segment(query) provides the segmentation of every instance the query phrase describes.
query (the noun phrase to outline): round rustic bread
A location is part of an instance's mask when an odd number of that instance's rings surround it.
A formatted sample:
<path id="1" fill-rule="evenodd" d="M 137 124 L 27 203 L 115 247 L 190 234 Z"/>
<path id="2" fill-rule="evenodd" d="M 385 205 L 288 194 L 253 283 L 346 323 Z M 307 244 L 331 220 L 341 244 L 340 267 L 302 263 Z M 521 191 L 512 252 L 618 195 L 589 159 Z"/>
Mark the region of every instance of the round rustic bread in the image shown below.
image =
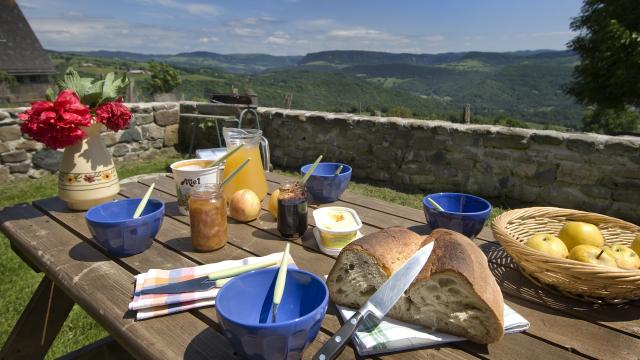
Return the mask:
<path id="1" fill-rule="evenodd" d="M 503 335 L 503 301 L 501 291 L 489 269 L 486 257 L 474 243 L 463 235 L 452 231 L 441 229 L 434 230 L 429 236 L 424 237 L 404 228 L 388 228 L 363 237 L 353 242 L 342 250 L 327 279 L 331 299 L 336 303 L 347 307 L 360 308 L 376 290 L 419 249 L 430 242 L 435 241 L 432 254 L 420 273 L 387 315 L 399 320 L 420 325 L 426 328 L 464 337 L 478 343 L 490 343 L 498 341 Z"/>

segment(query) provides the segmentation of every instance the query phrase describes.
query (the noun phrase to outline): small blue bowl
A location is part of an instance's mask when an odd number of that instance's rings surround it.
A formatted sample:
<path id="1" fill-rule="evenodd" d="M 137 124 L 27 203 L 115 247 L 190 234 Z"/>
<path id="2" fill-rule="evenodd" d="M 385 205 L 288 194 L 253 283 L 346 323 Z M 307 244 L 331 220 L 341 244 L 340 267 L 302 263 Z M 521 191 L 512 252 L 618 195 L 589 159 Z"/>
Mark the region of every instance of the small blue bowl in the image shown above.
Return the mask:
<path id="1" fill-rule="evenodd" d="M 311 273 L 293 268 L 288 269 L 284 293 L 277 312 L 277 321 L 273 324 L 271 317 L 273 294 L 278 268 L 268 268 L 243 274 L 231 280 L 221 288 L 216 297 L 216 311 L 226 336 L 230 341 L 234 349 L 243 357 L 250 359 L 299 359 L 305 349 L 316 337 L 327 309 L 328 301 L 328 290 L 323 280 Z"/>
<path id="2" fill-rule="evenodd" d="M 154 238 L 162 225 L 165 209 L 164 203 L 158 200 L 150 199 L 140 217 L 136 219 L 132 218 L 141 198 L 131 198 L 131 199 L 119 200 L 102 204 L 89 209 L 85 217 L 91 233 L 98 243 L 114 256 L 128 256 L 143 252 L 150 247 Z"/>
<path id="3" fill-rule="evenodd" d="M 313 173 L 307 181 L 306 187 L 314 202 L 325 203 L 337 201 L 342 194 L 346 189 L 350 180 L 352 172 L 352 168 L 346 164 L 325 162 L 319 163 Z M 313 164 L 308 164 L 301 167 L 302 177 L 306 174 Z M 342 164 L 343 168 L 337 176 L 335 173 Z"/>
<path id="4" fill-rule="evenodd" d="M 456 231 L 463 234 L 469 238 L 473 238 L 479 234 L 483 227 L 491 212 L 492 206 L 488 201 L 482 198 L 472 195 L 460 193 L 436 193 L 425 196 L 422 201 L 426 220 L 433 229 L 440 228 L 444 228 Z M 426 199 L 430 198 L 440 205 L 446 211 L 439 211 Z"/>

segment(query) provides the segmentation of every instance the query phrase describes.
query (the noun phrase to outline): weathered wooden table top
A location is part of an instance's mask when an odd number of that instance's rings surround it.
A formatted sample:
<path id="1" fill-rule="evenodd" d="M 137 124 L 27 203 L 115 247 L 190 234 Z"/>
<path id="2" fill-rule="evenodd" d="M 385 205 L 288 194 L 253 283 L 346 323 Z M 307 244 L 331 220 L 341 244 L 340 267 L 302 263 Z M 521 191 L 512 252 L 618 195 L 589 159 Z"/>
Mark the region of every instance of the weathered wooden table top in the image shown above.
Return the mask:
<path id="1" fill-rule="evenodd" d="M 153 197 L 166 201 L 166 216 L 162 227 L 151 247 L 143 253 L 125 258 L 111 258 L 93 240 L 84 219 L 84 213 L 69 211 L 59 198 L 38 200 L 31 205 L 14 206 L 0 211 L 0 229 L 10 238 L 13 248 L 27 261 L 53 281 L 55 285 L 104 327 L 123 348 L 136 358 L 165 359 L 189 358 L 229 359 L 234 357 L 233 351 L 222 333 L 214 309 L 210 307 L 142 321 L 134 321 L 133 314 L 126 311 L 133 291 L 133 275 L 155 268 L 169 269 L 282 252 L 284 240 L 279 237 L 275 223 L 267 211 L 268 195 L 263 202 L 263 210 L 258 219 L 245 225 L 229 220 L 228 243 L 223 249 L 207 253 L 193 252 L 190 242 L 189 218 L 178 213 L 173 179 L 164 174 L 121 184 L 120 198 L 141 197 L 153 181 L 157 184 Z M 500 342 L 486 346 L 467 342 L 454 343 L 444 346 L 384 355 L 377 358 L 425 359 L 480 358 L 511 359 L 548 359 L 579 358 L 640 359 L 640 301 L 619 305 L 595 305 L 581 302 L 552 293 L 538 287 L 522 276 L 511 259 L 494 240 L 489 229 L 485 228 L 475 242 L 488 256 L 491 269 L 502 289 L 506 303 L 530 321 L 531 327 L 527 333 L 506 335 Z M 355 209 L 365 225 L 361 231 L 365 234 L 390 226 L 416 227 L 424 229 L 425 218 L 423 212 L 346 192 L 337 204 Z M 328 274 L 335 259 L 319 252 L 312 234 L 313 219 L 310 215 L 310 228 L 302 239 L 295 240 L 291 248 L 291 253 L 299 267 L 321 276 Z M 305 353 L 303 358 L 310 358 L 341 324 L 331 304 L 321 330 L 315 341 Z M 268 174 L 269 190 L 274 191 L 285 177 L 275 174 Z M 349 346 L 340 357 L 346 359 L 357 358 L 355 351 Z"/>

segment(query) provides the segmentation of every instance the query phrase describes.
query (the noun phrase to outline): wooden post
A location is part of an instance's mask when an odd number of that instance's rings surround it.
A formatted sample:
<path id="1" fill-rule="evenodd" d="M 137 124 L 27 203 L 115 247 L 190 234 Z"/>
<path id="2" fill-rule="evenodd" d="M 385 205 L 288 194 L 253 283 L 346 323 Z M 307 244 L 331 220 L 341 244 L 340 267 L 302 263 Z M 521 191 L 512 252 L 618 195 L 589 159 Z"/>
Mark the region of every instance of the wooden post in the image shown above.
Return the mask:
<path id="1" fill-rule="evenodd" d="M 289 109 L 291 108 L 292 100 L 292 96 L 294 96 L 290 93 L 286 93 L 284 99 L 284 108 Z"/>
<path id="2" fill-rule="evenodd" d="M 466 124 L 470 124 L 471 122 L 471 108 L 470 104 L 465 104 L 464 109 L 464 123 Z"/>
<path id="3" fill-rule="evenodd" d="M 129 82 L 129 84 L 127 88 L 126 99 L 127 97 L 127 102 L 137 102 L 137 99 L 135 95 L 135 81 L 132 77 Z"/>

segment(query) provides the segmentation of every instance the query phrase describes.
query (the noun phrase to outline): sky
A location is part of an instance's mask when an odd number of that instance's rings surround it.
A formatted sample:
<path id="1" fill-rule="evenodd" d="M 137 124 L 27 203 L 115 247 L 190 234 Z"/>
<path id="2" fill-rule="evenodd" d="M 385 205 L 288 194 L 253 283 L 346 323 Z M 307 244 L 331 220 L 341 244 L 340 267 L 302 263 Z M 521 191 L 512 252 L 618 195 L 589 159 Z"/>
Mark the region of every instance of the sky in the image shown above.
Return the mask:
<path id="1" fill-rule="evenodd" d="M 568 41 L 576 35 L 569 30 L 570 19 L 579 13 L 582 0 L 412 0 L 231 0 L 225 1 L 185 0 L 16 0 L 44 47 L 48 49 L 73 51 L 108 50 L 158 54 L 170 54 L 195 51 L 208 51 L 220 53 L 266 53 L 276 55 L 297 55 L 328 50 L 366 50 L 391 52 L 432 53 L 467 51 L 507 51 L 541 49 L 565 49 Z"/>

